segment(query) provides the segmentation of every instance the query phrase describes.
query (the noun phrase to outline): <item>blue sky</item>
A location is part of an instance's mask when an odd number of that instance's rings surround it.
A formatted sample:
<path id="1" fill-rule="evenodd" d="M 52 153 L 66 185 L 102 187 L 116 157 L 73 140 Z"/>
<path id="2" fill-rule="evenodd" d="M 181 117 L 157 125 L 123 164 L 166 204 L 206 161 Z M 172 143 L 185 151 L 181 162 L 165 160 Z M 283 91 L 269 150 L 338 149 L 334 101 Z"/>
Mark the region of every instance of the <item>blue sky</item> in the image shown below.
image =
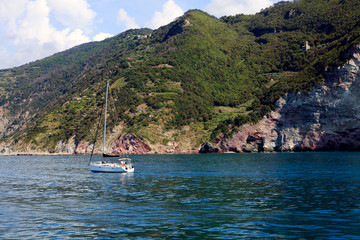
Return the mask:
<path id="1" fill-rule="evenodd" d="M 102 40 L 120 33 L 128 29 L 146 27 L 155 29 L 172 21 L 190 9 L 201 9 L 215 16 L 234 15 L 239 13 L 254 14 L 280 0 L 151 0 L 31 0 L 0 0 L 0 69 L 18 66 L 53 54 L 83 43 Z"/>

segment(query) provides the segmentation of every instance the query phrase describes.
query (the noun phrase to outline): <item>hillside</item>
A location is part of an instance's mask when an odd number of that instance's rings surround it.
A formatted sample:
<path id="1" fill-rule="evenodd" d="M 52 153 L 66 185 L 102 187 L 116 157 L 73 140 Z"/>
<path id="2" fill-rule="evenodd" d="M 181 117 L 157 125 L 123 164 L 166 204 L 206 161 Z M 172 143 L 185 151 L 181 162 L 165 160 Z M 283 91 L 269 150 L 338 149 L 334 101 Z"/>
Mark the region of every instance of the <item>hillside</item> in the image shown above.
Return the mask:
<path id="1" fill-rule="evenodd" d="M 130 30 L 101 42 L 88 43 L 20 67 L 0 71 L 0 111 L 4 114 L 0 121 L 0 135 L 4 152 L 51 152 L 88 153 L 94 136 L 98 119 L 103 109 L 105 85 L 108 80 L 111 86 L 110 111 L 108 119 L 108 149 L 116 150 L 121 141 L 131 144 L 132 138 L 148 146 L 149 152 L 187 152 L 198 151 L 202 143 L 218 141 L 219 137 L 230 138 L 246 123 L 255 124 L 275 107 L 275 102 L 286 93 L 311 90 L 315 85 L 324 83 L 324 72 L 342 65 L 351 57 L 345 54 L 360 41 L 360 3 L 355 0 L 311 0 L 293 2 L 281 2 L 255 15 L 240 15 L 218 19 L 198 10 L 192 10 L 168 25 L 155 30 L 146 29 Z M 306 40 L 311 49 L 302 50 Z"/>

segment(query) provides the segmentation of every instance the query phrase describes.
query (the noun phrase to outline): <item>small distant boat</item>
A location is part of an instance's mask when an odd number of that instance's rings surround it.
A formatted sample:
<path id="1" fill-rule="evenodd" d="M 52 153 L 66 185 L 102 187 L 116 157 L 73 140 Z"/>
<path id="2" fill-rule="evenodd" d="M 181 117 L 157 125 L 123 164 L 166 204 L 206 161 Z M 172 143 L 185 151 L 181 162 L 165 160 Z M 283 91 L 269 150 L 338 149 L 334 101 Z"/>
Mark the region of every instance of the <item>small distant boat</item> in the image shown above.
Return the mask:
<path id="1" fill-rule="evenodd" d="M 104 161 L 106 160 L 96 162 L 92 162 L 93 151 L 95 147 L 96 140 L 96 136 L 95 135 L 95 140 L 93 146 L 93 148 L 89 162 L 89 165 L 90 171 L 95 172 L 106 172 L 111 173 L 130 172 L 134 172 L 134 168 L 132 162 L 130 158 L 119 158 L 117 162 L 110 162 Z M 109 83 L 107 82 L 106 88 L 105 109 L 104 127 L 103 146 L 104 153 L 103 154 L 103 158 L 109 158 L 120 157 L 120 155 L 114 155 L 108 154 L 107 155 L 105 146 L 106 128 L 107 103 Z"/>

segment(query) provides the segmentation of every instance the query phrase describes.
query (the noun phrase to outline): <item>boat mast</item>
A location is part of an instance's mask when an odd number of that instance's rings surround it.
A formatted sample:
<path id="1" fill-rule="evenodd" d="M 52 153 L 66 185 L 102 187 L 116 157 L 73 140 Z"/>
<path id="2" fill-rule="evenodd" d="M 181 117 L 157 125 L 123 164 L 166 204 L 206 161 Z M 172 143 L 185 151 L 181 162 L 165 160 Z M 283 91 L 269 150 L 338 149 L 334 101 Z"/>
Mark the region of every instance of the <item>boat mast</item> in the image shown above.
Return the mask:
<path id="1" fill-rule="evenodd" d="M 104 137 L 103 148 L 103 152 L 106 153 L 105 143 L 106 141 L 105 142 L 106 134 L 106 128 L 107 112 L 107 107 L 108 91 L 108 87 L 109 83 L 107 80 L 106 88 L 106 92 L 105 107 L 105 111 L 104 126 Z"/>

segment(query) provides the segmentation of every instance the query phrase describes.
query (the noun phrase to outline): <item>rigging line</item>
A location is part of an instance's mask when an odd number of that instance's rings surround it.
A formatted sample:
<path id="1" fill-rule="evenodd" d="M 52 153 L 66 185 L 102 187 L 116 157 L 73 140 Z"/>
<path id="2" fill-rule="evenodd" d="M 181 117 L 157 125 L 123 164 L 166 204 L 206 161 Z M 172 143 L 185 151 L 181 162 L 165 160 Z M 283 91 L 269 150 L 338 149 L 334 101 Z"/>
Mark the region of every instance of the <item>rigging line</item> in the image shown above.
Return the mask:
<path id="1" fill-rule="evenodd" d="M 97 127 L 94 141 L 93 146 L 91 153 L 90 159 L 89 161 L 89 165 L 91 162 L 95 146 L 98 133 L 100 126 L 102 113 L 103 109 L 102 108 L 99 114 L 99 119 Z"/>
<path id="2" fill-rule="evenodd" d="M 106 153 L 106 147 L 105 149 L 106 141 L 106 129 L 107 115 L 107 111 L 108 95 L 109 83 L 107 80 L 106 87 L 106 93 L 105 104 L 104 121 L 104 131 L 103 148 L 103 153 Z"/>

